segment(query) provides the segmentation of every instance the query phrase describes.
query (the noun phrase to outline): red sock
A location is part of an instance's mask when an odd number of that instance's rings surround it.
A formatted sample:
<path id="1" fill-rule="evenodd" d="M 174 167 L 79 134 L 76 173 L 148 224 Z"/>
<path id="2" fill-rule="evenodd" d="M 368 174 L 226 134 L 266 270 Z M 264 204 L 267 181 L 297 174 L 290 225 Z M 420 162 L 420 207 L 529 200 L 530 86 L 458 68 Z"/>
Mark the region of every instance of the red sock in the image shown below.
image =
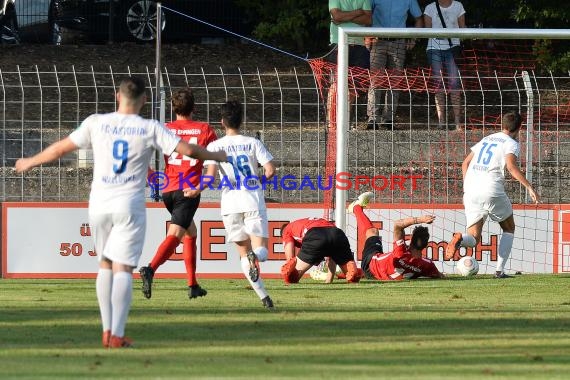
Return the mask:
<path id="1" fill-rule="evenodd" d="M 358 229 L 362 231 L 366 231 L 371 228 L 375 228 L 374 227 L 369 219 L 364 213 L 362 207 L 359 205 L 355 205 L 353 209 L 353 211 L 356 217 L 357 221 L 357 225 Z"/>
<path id="2" fill-rule="evenodd" d="M 183 255 L 184 261 L 186 268 L 188 282 L 188 286 L 193 286 L 198 284 L 196 277 L 196 259 L 197 261 L 196 253 L 197 249 L 196 242 L 196 237 L 190 237 L 186 236 L 183 240 Z"/>
<path id="3" fill-rule="evenodd" d="M 157 269 L 169 259 L 180 242 L 176 236 L 170 235 L 165 238 L 165 239 L 158 248 L 149 266 L 156 272 Z"/>

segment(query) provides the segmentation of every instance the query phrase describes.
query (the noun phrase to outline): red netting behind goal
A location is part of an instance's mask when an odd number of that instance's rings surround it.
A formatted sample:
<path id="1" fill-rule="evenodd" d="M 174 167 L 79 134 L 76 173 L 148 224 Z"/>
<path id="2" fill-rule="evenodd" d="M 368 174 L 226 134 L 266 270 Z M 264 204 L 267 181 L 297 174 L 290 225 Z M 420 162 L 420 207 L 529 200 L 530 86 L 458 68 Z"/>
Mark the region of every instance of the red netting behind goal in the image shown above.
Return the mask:
<path id="1" fill-rule="evenodd" d="M 512 41 L 472 40 L 465 43 L 462 57 L 456 61 L 460 72 L 460 85 L 462 91 L 478 91 L 484 94 L 488 91 L 496 93 L 503 82 L 513 82 L 513 78 L 523 71 L 533 72 L 537 66 L 537 54 L 533 50 L 532 41 Z M 377 89 L 394 90 L 417 93 L 435 93 L 438 89 L 438 85 L 432 78 L 431 68 L 422 67 L 407 67 L 403 70 L 386 69 L 371 71 L 355 67 L 349 67 L 348 77 L 349 81 L 349 94 L 358 96 L 366 102 L 366 93 L 371 86 Z M 336 64 L 320 58 L 309 60 L 320 94 L 327 107 L 327 148 L 325 170 L 327 176 L 336 174 L 336 86 L 333 81 L 336 76 Z M 543 107 L 535 112 L 535 117 L 541 118 L 542 122 L 566 117 L 565 122 L 570 123 L 570 101 L 566 100 L 551 107 Z M 499 126 L 501 113 L 492 113 L 470 114 L 465 118 L 466 127 L 485 125 L 489 127 Z M 323 204 L 325 217 L 331 218 L 334 205 L 334 187 L 330 191 L 325 191 Z M 412 118 L 427 119 L 427 115 L 414 111 Z M 455 149 L 447 142 L 441 144 L 441 149 Z M 438 188 L 436 180 L 432 185 Z M 447 168 L 447 170 L 457 170 L 457 168 Z M 443 178 L 439 174 L 436 178 Z M 414 124 L 410 119 L 410 125 Z"/>

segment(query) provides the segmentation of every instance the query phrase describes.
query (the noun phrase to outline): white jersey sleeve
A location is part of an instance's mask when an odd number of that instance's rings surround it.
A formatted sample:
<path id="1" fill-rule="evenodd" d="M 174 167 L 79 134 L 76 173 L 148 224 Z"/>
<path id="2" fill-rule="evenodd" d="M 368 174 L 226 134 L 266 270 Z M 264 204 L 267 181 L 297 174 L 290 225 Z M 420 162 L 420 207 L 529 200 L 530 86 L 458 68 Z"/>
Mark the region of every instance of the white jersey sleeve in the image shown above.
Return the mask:
<path id="1" fill-rule="evenodd" d="M 222 150 L 217 142 L 218 140 L 212 142 L 207 145 L 206 149 L 211 152 L 216 152 L 220 150 Z M 209 160 L 205 160 L 203 164 L 204 166 L 205 167 L 209 165 L 218 165 L 218 163 L 217 161 Z"/>
<path id="2" fill-rule="evenodd" d="M 258 140 L 255 140 L 255 154 L 257 158 L 258 163 L 262 166 L 273 160 L 273 156 L 271 154 L 266 148 L 262 142 Z"/>
<path id="3" fill-rule="evenodd" d="M 91 148 L 91 133 L 90 128 L 97 123 L 98 114 L 93 114 L 85 119 L 76 130 L 75 130 L 68 136 L 72 141 L 78 148 L 85 149 Z"/>
<path id="4" fill-rule="evenodd" d="M 165 155 L 170 156 L 174 151 L 179 143 L 181 138 L 173 133 L 170 129 L 166 128 L 163 124 L 155 120 L 152 125 L 154 129 L 154 138 L 153 143 L 155 148 L 161 150 Z"/>

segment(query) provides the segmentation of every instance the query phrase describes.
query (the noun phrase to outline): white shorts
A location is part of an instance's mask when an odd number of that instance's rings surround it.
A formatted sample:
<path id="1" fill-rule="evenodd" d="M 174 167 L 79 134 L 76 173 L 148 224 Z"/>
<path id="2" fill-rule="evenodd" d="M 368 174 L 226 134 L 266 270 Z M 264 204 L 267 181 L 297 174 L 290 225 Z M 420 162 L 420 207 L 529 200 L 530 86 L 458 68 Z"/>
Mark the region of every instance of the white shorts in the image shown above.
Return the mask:
<path id="1" fill-rule="evenodd" d="M 507 195 L 494 196 L 471 194 L 464 194 L 463 201 L 465 209 L 467 228 L 475 224 L 481 220 L 485 221 L 488 215 L 494 222 L 502 222 L 514 213 L 511 202 Z"/>
<path id="2" fill-rule="evenodd" d="M 146 224 L 146 213 L 137 214 L 121 213 L 93 214 L 90 213 L 89 217 L 95 243 L 95 249 L 100 262 L 104 257 L 114 262 L 135 267 L 137 267 L 142 251 L 145 238 Z"/>
<path id="3" fill-rule="evenodd" d="M 227 240 L 230 242 L 238 242 L 247 240 L 251 235 L 266 238 L 268 237 L 268 222 L 266 210 L 258 210 L 249 212 L 230 214 L 222 216 L 223 222 L 227 235 Z"/>

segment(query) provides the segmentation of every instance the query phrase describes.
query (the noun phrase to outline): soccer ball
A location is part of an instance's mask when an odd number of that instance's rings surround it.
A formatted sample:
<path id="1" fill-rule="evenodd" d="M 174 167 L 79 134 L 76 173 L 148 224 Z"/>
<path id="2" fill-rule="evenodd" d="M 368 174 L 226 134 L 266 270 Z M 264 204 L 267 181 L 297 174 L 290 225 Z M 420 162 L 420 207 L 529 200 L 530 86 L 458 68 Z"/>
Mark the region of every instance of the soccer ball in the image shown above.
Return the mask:
<path id="1" fill-rule="evenodd" d="M 456 267 L 459 273 L 463 276 L 473 276 L 477 274 L 479 269 L 479 265 L 476 259 L 470 256 L 465 256 L 456 263 Z"/>

